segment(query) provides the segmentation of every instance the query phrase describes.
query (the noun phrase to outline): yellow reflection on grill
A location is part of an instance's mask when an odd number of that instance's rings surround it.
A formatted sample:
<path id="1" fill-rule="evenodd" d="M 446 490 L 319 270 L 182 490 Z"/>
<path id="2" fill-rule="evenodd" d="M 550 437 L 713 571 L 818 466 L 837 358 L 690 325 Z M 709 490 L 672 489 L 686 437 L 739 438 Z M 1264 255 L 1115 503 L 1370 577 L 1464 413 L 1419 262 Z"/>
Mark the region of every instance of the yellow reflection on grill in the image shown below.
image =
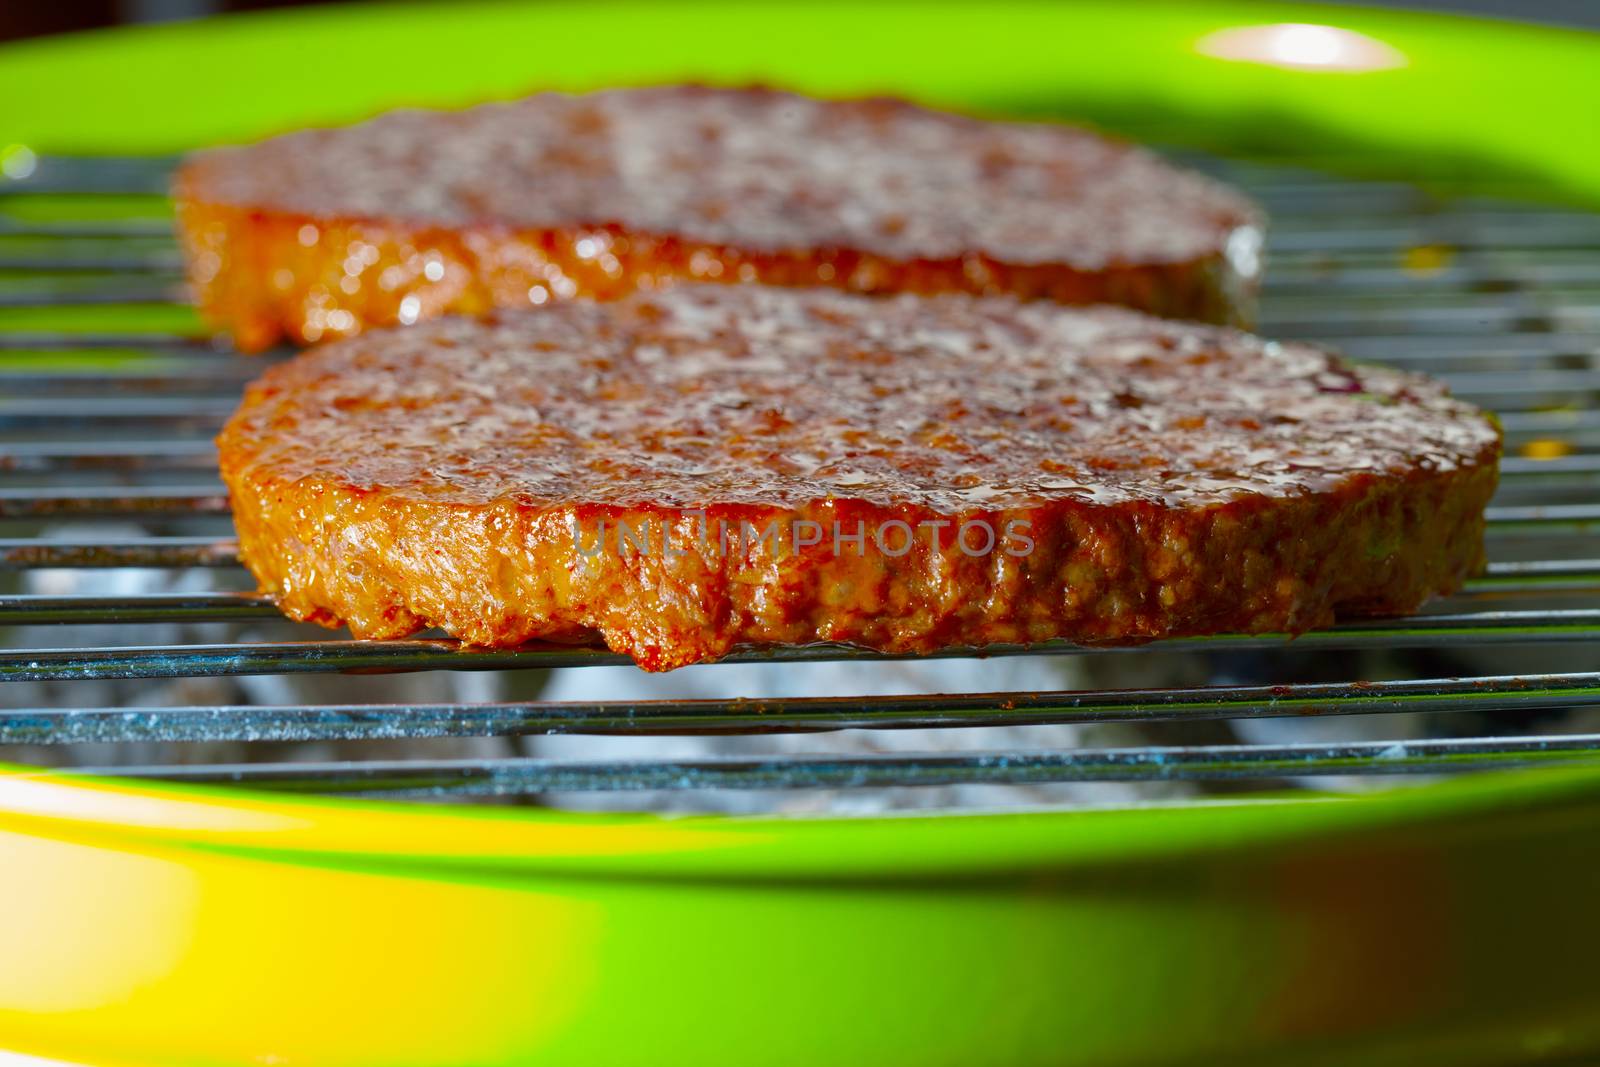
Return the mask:
<path id="1" fill-rule="evenodd" d="M 1538 460 L 1558 459 L 1572 454 L 1575 450 L 1575 446 L 1567 441 L 1556 439 L 1533 439 L 1524 443 L 1519 450 L 1521 455 L 1526 458 Z"/>

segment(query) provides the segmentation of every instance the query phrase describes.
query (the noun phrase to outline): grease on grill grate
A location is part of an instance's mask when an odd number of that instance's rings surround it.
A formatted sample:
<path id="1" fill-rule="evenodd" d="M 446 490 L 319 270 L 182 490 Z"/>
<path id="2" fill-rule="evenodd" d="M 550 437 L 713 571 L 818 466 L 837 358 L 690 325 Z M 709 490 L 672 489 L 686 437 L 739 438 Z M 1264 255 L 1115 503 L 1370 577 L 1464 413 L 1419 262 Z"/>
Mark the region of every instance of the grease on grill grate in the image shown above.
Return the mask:
<path id="1" fill-rule="evenodd" d="M 440 798 L 531 796 L 573 806 L 845 809 L 908 804 L 969 807 L 1062 802 L 1118 802 L 1307 782 L 1344 788 L 1458 771 L 1569 762 L 1600 756 L 1600 727 L 1585 715 L 1600 699 L 1600 215 L 1507 202 L 1438 199 L 1402 182 L 1351 182 L 1304 170 L 1197 160 L 1255 194 L 1273 215 L 1261 332 L 1330 343 L 1352 356 L 1442 375 L 1461 396 L 1500 411 L 1508 440 L 1501 490 L 1490 513 L 1490 572 L 1414 619 L 1357 621 L 1295 640 L 1230 636 L 1165 642 L 1132 652 L 996 649 L 906 662 L 830 647 L 779 651 L 648 677 L 602 651 L 560 648 L 460 653 L 445 639 L 362 644 L 288 622 L 255 596 L 237 562 L 209 439 L 263 361 L 241 359 L 198 338 L 165 215 L 166 160 L 44 158 L 27 178 L 0 184 L 0 687 L 0 758 L 105 772 L 307 791 Z"/>

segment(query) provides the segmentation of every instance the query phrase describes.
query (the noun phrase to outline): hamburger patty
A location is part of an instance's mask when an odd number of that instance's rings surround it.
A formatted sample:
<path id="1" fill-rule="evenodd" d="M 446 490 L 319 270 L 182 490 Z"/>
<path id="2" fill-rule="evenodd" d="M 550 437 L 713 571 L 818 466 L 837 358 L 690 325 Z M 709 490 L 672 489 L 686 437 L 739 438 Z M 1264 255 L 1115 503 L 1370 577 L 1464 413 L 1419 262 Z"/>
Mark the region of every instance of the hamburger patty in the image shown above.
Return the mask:
<path id="1" fill-rule="evenodd" d="M 584 295 L 606 298 L 679 280 L 746 281 L 879 292 L 963 291 L 1080 303 L 1115 303 L 1173 317 L 1232 323 L 1245 318 L 1255 282 L 1260 215 L 1242 196 L 1207 179 L 1174 168 L 1141 149 L 1062 125 L 988 123 L 883 99 L 830 103 L 775 91 L 676 87 L 569 96 L 552 94 L 460 112 L 402 111 L 345 129 L 302 131 L 252 146 L 199 153 L 180 168 L 174 190 L 190 277 L 204 315 L 246 349 L 261 349 L 285 336 L 303 343 L 438 315 L 523 307 Z"/>
<path id="2" fill-rule="evenodd" d="M 328 344 L 270 369 L 252 386 L 218 440 L 244 560 L 286 613 L 381 639 L 435 625 L 477 646 L 601 639 L 652 671 L 717 658 L 737 645 L 843 641 L 895 653 L 1062 638 L 1091 645 L 1225 631 L 1306 631 L 1345 613 L 1409 612 L 1482 565 L 1483 510 L 1496 484 L 1500 437 L 1493 420 L 1422 376 L 1347 364 L 1319 349 L 1109 308 L 1080 309 L 956 294 L 867 298 L 826 289 L 685 285 L 604 304 L 582 301 L 477 320 L 451 318 Z"/>

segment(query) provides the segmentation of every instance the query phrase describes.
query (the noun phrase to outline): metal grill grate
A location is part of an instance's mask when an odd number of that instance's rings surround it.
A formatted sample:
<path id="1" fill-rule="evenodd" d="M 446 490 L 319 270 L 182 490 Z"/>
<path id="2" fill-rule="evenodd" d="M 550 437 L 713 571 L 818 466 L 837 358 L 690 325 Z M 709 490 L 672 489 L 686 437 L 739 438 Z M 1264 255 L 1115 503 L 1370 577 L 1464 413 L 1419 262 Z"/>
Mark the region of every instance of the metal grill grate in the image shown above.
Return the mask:
<path id="1" fill-rule="evenodd" d="M 1356 648 L 1470 650 L 1490 645 L 1552 645 L 1576 659 L 1600 634 L 1600 546 L 1592 539 L 1600 516 L 1600 215 L 1504 202 L 1437 199 L 1407 183 L 1346 181 L 1288 168 L 1194 160 L 1257 195 L 1273 217 L 1262 333 L 1334 343 L 1350 355 L 1442 375 L 1459 395 L 1500 411 L 1508 443 L 1501 490 L 1489 514 L 1490 571 L 1415 619 L 1355 621 L 1297 639 L 1229 635 L 1162 642 L 1139 651 L 1260 652 L 1289 657 Z M 242 585 L 210 438 L 262 361 L 237 358 L 194 335 L 162 201 L 170 160 L 48 157 L 0 187 L 0 572 L 156 567 Z M 750 733 L 1111 722 L 1162 722 L 1427 711 L 1539 711 L 1600 705 L 1600 672 L 1298 684 L 902 697 L 563 703 L 17 708 L 4 683 L 328 672 L 579 667 L 626 662 L 604 651 L 543 646 L 508 652 L 458 651 L 448 639 L 372 643 L 330 639 L 139 646 L 141 624 L 257 621 L 290 630 L 263 599 L 236 591 L 102 595 L 0 595 L 0 626 L 120 626 L 129 645 L 0 648 L 0 744 L 341 740 L 540 734 Z M 296 790 L 422 796 L 524 793 L 550 790 L 823 787 L 1427 773 L 1590 759 L 1600 753 L 1600 734 L 1309 745 L 1223 745 L 671 761 L 438 760 L 115 767 L 114 773 Z M 850 649 L 818 647 L 736 655 L 743 662 L 887 658 Z M 950 656 L 1078 654 L 1070 645 L 955 651 Z M 105 535 L 59 534 L 91 522 Z"/>

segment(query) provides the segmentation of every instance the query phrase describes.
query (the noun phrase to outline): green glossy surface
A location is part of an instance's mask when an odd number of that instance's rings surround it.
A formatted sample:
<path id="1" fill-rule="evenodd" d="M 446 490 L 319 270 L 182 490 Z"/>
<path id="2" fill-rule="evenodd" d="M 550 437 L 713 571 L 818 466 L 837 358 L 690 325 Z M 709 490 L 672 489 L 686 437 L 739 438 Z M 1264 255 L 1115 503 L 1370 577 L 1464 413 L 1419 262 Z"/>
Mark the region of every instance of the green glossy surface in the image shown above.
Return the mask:
<path id="1" fill-rule="evenodd" d="M 571 89 L 694 78 L 726 83 L 771 82 L 834 95 L 892 91 L 959 108 L 1075 115 L 1141 131 L 1158 122 L 1165 134 L 1205 146 L 1267 150 L 1319 136 L 1346 162 L 1358 144 L 1391 169 L 1411 158 L 1450 159 L 1593 198 L 1600 197 L 1600 129 L 1593 106 L 1600 89 L 1593 39 L 1584 33 L 1472 20 L 1302 4 L 1117 2 L 971 4 L 921 9 L 911 4 L 791 3 L 757 5 L 698 3 L 358 5 L 13 44 L 0 54 L 0 128 L 6 140 L 46 150 L 153 152 L 252 138 L 300 125 L 343 123 L 400 105 L 462 105 L 543 88 Z M 1402 54 L 1405 66 L 1362 74 L 1293 70 L 1215 59 L 1195 51 L 1201 37 L 1227 27 L 1281 22 L 1332 23 L 1377 39 Z"/>
<path id="2" fill-rule="evenodd" d="M 1600 928 L 1589 919 L 1600 878 L 1591 843 L 1600 829 L 1600 791 L 1593 776 L 1556 772 L 1465 781 L 1357 801 L 1242 802 L 1095 812 L 883 819 L 658 819 L 326 802 L 191 789 L 69 784 L 38 774 L 0 775 L 0 851 L 7 873 L 0 948 L 34 967 L 0 969 L 0 1029 L 18 1050 L 104 1064 L 187 1064 L 626 1063 L 781 1064 L 1505 1063 L 1534 1048 L 1552 1054 L 1594 1049 Z"/>
<path id="3" fill-rule="evenodd" d="M 0 778 L 0 1049 L 109 1065 L 550 1063 L 771 1064 L 1489 1064 L 1600 1051 L 1600 925 L 1593 923 L 1600 775 L 1548 769 L 1335 801 L 1321 798 L 1005 816 L 777 820 L 570 816 L 525 809 L 438 809 L 152 787 L 92 786 L 21 771 Z M 370 5 L 42 41 L 0 49 L 0 140 L 42 150 L 164 152 L 311 123 L 344 122 L 399 103 L 461 104 L 528 91 L 697 77 L 720 82 L 772 81 L 828 94 L 888 90 L 971 110 L 1084 116 L 1115 128 L 1241 153 L 1320 144 L 1342 163 L 1384 173 L 1466 176 L 1529 194 L 1600 200 L 1600 44 L 1578 33 L 1304 5 L 1252 4 L 876 5 Z M 1275 21 L 1336 22 L 1396 48 L 1406 65 L 1365 74 L 1300 72 L 1202 57 L 1194 44 L 1218 28 Z M 185 311 L 112 307 L 0 311 L 0 329 L 182 330 L 193 326 Z"/>

